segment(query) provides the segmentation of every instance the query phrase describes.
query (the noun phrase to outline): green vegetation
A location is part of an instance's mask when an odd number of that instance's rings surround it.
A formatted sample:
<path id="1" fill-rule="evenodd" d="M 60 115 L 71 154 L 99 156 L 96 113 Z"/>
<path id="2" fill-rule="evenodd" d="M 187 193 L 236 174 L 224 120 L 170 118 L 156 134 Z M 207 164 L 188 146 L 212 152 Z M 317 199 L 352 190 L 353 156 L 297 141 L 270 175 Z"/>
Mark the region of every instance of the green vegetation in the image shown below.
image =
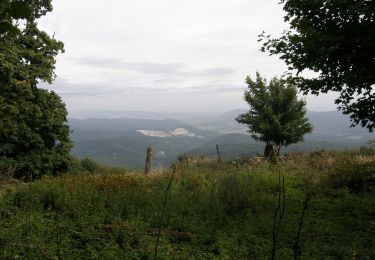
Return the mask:
<path id="1" fill-rule="evenodd" d="M 1 27 L 0 34 L 0 163 L 10 174 L 14 174 L 18 177 L 34 178 L 46 174 L 55 174 L 68 168 L 70 159 L 69 152 L 72 145 L 69 136 L 69 128 L 67 124 L 67 112 L 64 104 L 59 96 L 55 93 L 38 87 L 40 81 L 51 83 L 54 78 L 55 58 L 57 54 L 63 51 L 63 43 L 51 37 L 46 33 L 38 29 L 37 20 L 52 10 L 51 0 L 25 1 L 11 1 L 7 0 L 0 3 L 0 23 Z"/>
<path id="2" fill-rule="evenodd" d="M 213 160 L 206 156 L 183 155 L 178 157 L 172 169 L 160 169 L 149 175 L 120 168 L 105 167 L 88 158 L 75 159 L 68 155 L 72 146 L 65 105 L 56 93 L 37 87 L 40 81 L 50 83 L 54 80 L 55 58 L 63 49 L 64 44 L 38 29 L 37 20 L 52 10 L 51 0 L 20 1 L 6 0 L 0 3 L 0 259 L 269 259 L 375 259 L 375 153 L 372 144 L 357 151 L 336 152 L 316 151 L 309 154 L 286 154 L 276 165 L 263 157 L 241 157 L 235 160 Z M 269 39 L 263 47 L 274 54 L 283 54 L 282 59 L 299 72 L 309 69 L 322 73 L 318 79 L 292 78 L 302 90 L 316 94 L 330 90 L 340 91 L 341 95 L 337 101 L 345 113 L 351 114 L 355 123 L 360 123 L 371 131 L 374 127 L 373 92 L 373 31 L 373 3 L 369 1 L 357 1 L 354 7 L 347 1 L 337 6 L 338 1 L 322 1 L 324 8 L 317 1 L 307 4 L 303 1 L 285 0 L 285 9 L 296 33 L 288 32 L 280 39 Z M 173 120 L 156 121 L 121 119 L 119 120 L 71 120 L 81 127 L 74 136 L 82 143 L 80 149 L 103 160 L 139 163 L 148 144 L 158 144 L 158 150 L 153 154 L 166 164 L 183 151 L 199 149 L 203 141 L 212 148 L 222 140 L 233 152 L 233 141 L 242 143 L 240 134 L 217 137 L 216 131 L 200 130 Z M 251 108 L 250 112 L 239 116 L 238 121 L 249 125 L 253 138 L 276 146 L 278 156 L 280 146 L 303 141 L 303 135 L 311 131 L 311 126 L 305 117 L 305 102 L 297 100 L 295 86 L 281 79 L 273 79 L 268 86 L 258 73 L 256 83 L 248 78 L 249 89 L 244 95 Z M 172 130 L 181 126 L 195 133 L 188 136 L 144 136 L 135 130 Z M 323 136 L 335 136 L 339 139 L 362 140 L 362 136 L 333 132 L 324 122 L 324 131 L 318 134 L 318 141 Z M 350 102 L 354 94 L 361 94 L 357 100 Z M 325 27 L 333 19 L 335 26 Z M 342 44 L 342 35 L 349 38 Z"/>
<path id="3" fill-rule="evenodd" d="M 273 234 L 276 233 L 275 256 L 279 259 L 290 259 L 294 257 L 295 245 L 307 192 L 310 196 L 304 215 L 298 246 L 301 259 L 375 259 L 374 189 L 375 167 L 374 158 L 355 152 L 334 153 L 318 151 L 307 155 L 288 155 L 276 166 L 260 159 L 244 159 L 219 163 L 202 158 L 182 157 L 172 180 L 171 188 L 166 192 L 171 176 L 170 170 L 146 176 L 140 173 L 99 167 L 86 160 L 79 163 L 87 170 L 81 174 L 68 174 L 57 177 L 44 177 L 36 182 L 9 186 L 0 199 L 0 258 L 27 258 L 31 259 L 52 258 L 95 258 L 106 259 L 153 258 L 159 228 L 162 223 L 157 254 L 157 259 L 247 259 L 271 259 L 273 243 Z M 160 217 L 167 197 L 163 222 Z M 273 229 L 275 218 L 277 225 Z"/>
<path id="4" fill-rule="evenodd" d="M 290 78 L 303 92 L 313 94 L 326 93 L 330 91 L 335 91 L 339 93 L 339 97 L 335 101 L 339 109 L 350 116 L 354 123 L 366 127 L 371 131 L 375 129 L 375 102 L 373 89 L 375 82 L 375 77 L 373 71 L 375 71 L 375 21 L 374 16 L 375 2 L 367 0 L 319 0 L 315 1 L 295 0 L 283 0 L 285 14 L 284 20 L 290 24 L 290 30 L 286 31 L 280 38 L 273 39 L 269 36 L 262 34 L 260 38 L 263 43 L 262 51 L 267 51 L 272 55 L 278 55 L 288 66 L 291 73 L 298 73 Z M 312 71 L 316 73 L 314 77 L 302 77 L 304 71 Z"/>
<path id="5" fill-rule="evenodd" d="M 14 33 L 18 31 L 17 24 L 16 26 L 13 22 L 14 19 L 23 19 L 30 18 L 31 14 L 31 9 L 26 3 L 19 1 L 1 1 L 0 4 L 0 34 L 10 33 Z"/>
<path id="6" fill-rule="evenodd" d="M 255 82 L 249 77 L 245 78 L 249 88 L 245 91 L 244 98 L 251 108 L 247 113 L 241 114 L 236 118 L 237 122 L 248 125 L 249 129 L 248 131 L 255 140 L 265 142 L 266 146 L 264 153 L 264 157 L 271 157 L 273 153 L 279 158 L 281 145 L 288 146 L 295 143 L 302 142 L 305 134 L 312 132 L 312 126 L 306 117 L 306 101 L 297 99 L 297 90 L 295 86 L 287 83 L 284 79 L 273 78 L 269 83 L 257 73 Z"/>

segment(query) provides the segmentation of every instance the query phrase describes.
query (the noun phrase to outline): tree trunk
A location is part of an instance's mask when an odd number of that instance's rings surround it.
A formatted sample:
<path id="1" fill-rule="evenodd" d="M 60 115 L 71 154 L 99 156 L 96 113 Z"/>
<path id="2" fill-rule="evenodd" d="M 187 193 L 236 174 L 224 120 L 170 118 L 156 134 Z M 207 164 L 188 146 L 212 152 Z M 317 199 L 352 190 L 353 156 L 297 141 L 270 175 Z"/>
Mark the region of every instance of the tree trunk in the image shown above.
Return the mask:
<path id="1" fill-rule="evenodd" d="M 275 146 L 276 150 L 276 156 L 279 157 L 280 156 L 280 152 L 281 146 L 280 144 L 276 144 Z"/>
<path id="2" fill-rule="evenodd" d="M 264 157 L 267 158 L 271 158 L 273 153 L 273 145 L 269 143 L 267 143 L 265 147 L 264 153 Z"/>

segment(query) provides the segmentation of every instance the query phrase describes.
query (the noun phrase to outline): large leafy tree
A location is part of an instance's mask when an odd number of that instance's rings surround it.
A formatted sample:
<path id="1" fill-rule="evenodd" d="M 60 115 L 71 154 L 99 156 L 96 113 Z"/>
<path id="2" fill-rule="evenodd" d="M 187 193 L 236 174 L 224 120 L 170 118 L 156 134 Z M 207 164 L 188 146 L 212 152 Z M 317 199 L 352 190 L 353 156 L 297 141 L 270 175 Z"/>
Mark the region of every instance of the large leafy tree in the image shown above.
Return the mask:
<path id="1" fill-rule="evenodd" d="M 261 141 L 266 143 L 265 156 L 269 157 L 274 149 L 275 155 L 279 156 L 281 146 L 287 146 L 291 144 L 303 141 L 303 137 L 306 133 L 310 133 L 313 128 L 306 117 L 305 100 L 298 100 L 296 88 L 283 79 L 273 78 L 269 83 L 257 73 L 255 82 L 249 77 L 245 78 L 249 88 L 245 91 L 244 98 L 249 105 L 250 110 L 246 113 L 240 115 L 235 119 L 240 123 L 247 124 L 249 128 L 249 132 L 256 141 Z"/>
<path id="2" fill-rule="evenodd" d="M 280 55 L 281 59 L 285 61 L 291 71 L 297 72 L 291 78 L 300 89 L 306 93 L 318 94 L 333 91 L 338 92 L 339 96 L 335 101 L 339 109 L 350 116 L 354 125 L 359 124 L 367 128 L 372 132 L 375 128 L 375 95 L 374 91 L 375 77 L 375 1 L 371 0 L 316 0 L 312 1 L 300 0 L 281 0 L 284 4 L 285 20 L 290 23 L 290 30 L 286 31 L 280 38 L 273 38 L 262 33 L 263 46 L 262 50 L 273 54 Z M 314 71 L 316 76 L 311 78 L 302 77 L 301 73 L 305 71 Z"/>
<path id="3" fill-rule="evenodd" d="M 26 175 L 35 177 L 49 173 L 56 173 L 66 169 L 69 164 L 69 154 L 72 144 L 69 138 L 69 128 L 67 124 L 67 113 L 65 105 L 56 93 L 38 87 L 38 83 L 42 81 L 50 83 L 54 80 L 55 58 L 58 53 L 63 51 L 63 43 L 55 39 L 44 32 L 38 29 L 37 19 L 52 11 L 51 0 L 26 0 L 20 1 L 2 0 L 0 6 L 0 159 L 3 163 L 14 166 L 16 176 L 21 177 Z"/>

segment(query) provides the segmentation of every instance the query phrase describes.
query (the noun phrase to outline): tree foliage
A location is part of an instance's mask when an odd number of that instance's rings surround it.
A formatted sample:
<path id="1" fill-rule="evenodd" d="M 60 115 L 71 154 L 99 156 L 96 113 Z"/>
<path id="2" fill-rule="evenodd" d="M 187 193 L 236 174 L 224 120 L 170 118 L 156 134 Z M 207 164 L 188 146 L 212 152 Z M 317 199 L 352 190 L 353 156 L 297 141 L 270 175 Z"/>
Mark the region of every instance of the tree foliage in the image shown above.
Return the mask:
<path id="1" fill-rule="evenodd" d="M 8 1 L 2 0 L 0 3 L 0 34 L 1 34 L 12 31 L 17 31 L 17 26 L 13 23 L 15 18 L 16 19 L 25 19 L 30 17 L 31 15 L 31 10 L 29 6 L 24 2 L 18 1 Z"/>
<path id="2" fill-rule="evenodd" d="M 11 162 L 15 165 L 17 177 L 32 173 L 34 177 L 48 173 L 55 173 L 68 167 L 71 144 L 69 137 L 69 128 L 67 124 L 67 113 L 65 105 L 56 93 L 38 87 L 38 83 L 42 81 L 50 83 L 54 80 L 55 58 L 58 53 L 63 52 L 63 43 L 51 37 L 45 32 L 38 29 L 37 19 L 52 10 L 51 0 L 35 0 L 15 1 L 5 0 L 0 3 L 0 22 L 1 26 L 0 35 L 0 160 Z"/>
<path id="3" fill-rule="evenodd" d="M 280 38 L 272 38 L 263 34 L 259 37 L 263 44 L 262 50 L 277 55 L 288 65 L 290 71 L 296 70 L 296 75 L 290 78 L 298 87 L 306 93 L 318 94 L 333 91 L 338 92 L 339 96 L 335 102 L 345 114 L 349 114 L 353 122 L 353 126 L 357 124 L 367 128 L 372 132 L 375 128 L 375 95 L 374 91 L 375 77 L 375 1 L 371 0 L 317 0 L 313 1 L 297 0 L 282 0 L 286 14 L 284 20 L 290 23 L 290 30 L 286 31 Z M 313 71 L 318 76 L 311 78 L 305 78 L 300 75 L 305 71 Z"/>
<path id="4" fill-rule="evenodd" d="M 266 151 L 271 144 L 275 146 L 277 155 L 279 155 L 280 147 L 303 141 L 303 136 L 312 131 L 312 127 L 307 118 L 305 118 L 306 112 L 305 106 L 306 104 L 304 100 L 298 100 L 296 88 L 283 79 L 273 78 L 269 83 L 257 73 L 255 82 L 249 77 L 245 78 L 249 88 L 245 91 L 244 98 L 251 108 L 247 113 L 242 114 L 237 117 L 236 121 L 249 126 L 249 132 L 256 141 L 261 141 L 267 144 Z M 265 152 L 265 156 L 269 156 L 269 150 Z"/>

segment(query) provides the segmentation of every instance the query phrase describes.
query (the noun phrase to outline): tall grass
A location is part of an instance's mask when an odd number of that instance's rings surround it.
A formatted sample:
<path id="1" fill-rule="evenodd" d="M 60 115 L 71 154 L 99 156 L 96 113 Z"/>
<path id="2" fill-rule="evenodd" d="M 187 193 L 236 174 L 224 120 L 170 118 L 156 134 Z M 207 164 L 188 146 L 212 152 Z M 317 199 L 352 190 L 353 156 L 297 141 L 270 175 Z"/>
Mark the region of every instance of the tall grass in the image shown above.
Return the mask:
<path id="1" fill-rule="evenodd" d="M 297 234 L 298 236 L 299 258 L 304 259 L 375 259 L 374 193 L 370 181 L 375 168 L 372 162 L 364 162 L 352 154 L 334 154 L 319 152 L 314 154 L 288 159 L 276 165 L 251 160 L 219 163 L 206 160 L 190 160 L 186 163 L 180 163 L 170 185 L 170 172 L 144 176 L 142 173 L 98 168 L 89 173 L 81 174 L 68 174 L 56 177 L 45 177 L 32 183 L 13 186 L 0 198 L 0 258 L 12 258 L 49 259 L 53 258 L 70 259 L 92 258 L 99 259 L 143 259 L 154 258 L 156 236 L 155 229 L 159 228 L 161 216 L 164 207 L 163 224 L 161 229 L 157 256 L 161 259 L 185 259 L 189 258 L 206 259 L 271 259 L 274 216 L 278 203 L 280 191 L 279 174 L 284 176 L 285 207 L 282 219 L 279 223 L 275 259 L 289 259 L 294 257 Z M 304 211 L 303 229 L 299 228 L 306 192 L 310 192 L 309 207 Z M 367 169 L 356 173 L 362 186 L 352 185 L 352 170 Z M 29 236 L 26 241 L 26 227 Z M 343 174 L 347 169 L 351 174 Z M 28 214 L 27 224 L 24 216 Z"/>

